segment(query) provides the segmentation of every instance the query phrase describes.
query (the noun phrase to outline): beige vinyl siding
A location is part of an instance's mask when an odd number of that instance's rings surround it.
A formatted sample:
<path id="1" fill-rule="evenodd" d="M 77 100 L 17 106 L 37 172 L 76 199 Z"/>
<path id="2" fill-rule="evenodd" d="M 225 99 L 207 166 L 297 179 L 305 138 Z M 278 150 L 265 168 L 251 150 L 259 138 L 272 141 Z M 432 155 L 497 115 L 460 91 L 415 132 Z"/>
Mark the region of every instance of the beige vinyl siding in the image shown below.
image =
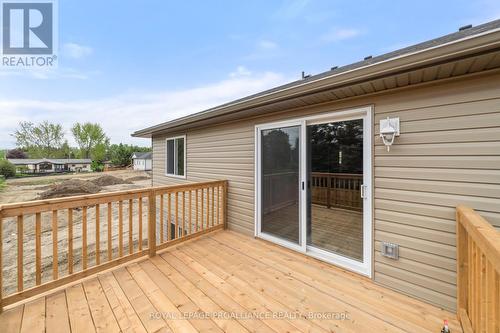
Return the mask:
<path id="1" fill-rule="evenodd" d="M 404 89 L 394 92 L 301 108 L 278 114 L 204 128 L 195 128 L 187 132 L 187 181 L 164 176 L 164 135 L 153 137 L 154 163 L 154 185 L 221 179 L 229 179 L 228 223 L 231 229 L 250 234 L 254 233 L 254 126 L 261 123 L 363 105 L 374 105 L 374 240 L 374 281 L 450 310 L 454 310 L 456 289 L 455 206 L 459 204 L 469 205 L 496 226 L 500 228 L 500 74 L 458 79 L 444 83 Z M 390 152 L 386 151 L 378 136 L 378 121 L 387 116 L 401 118 L 401 132 Z M 400 260 L 394 261 L 381 256 L 380 250 L 383 240 L 400 244 Z"/>

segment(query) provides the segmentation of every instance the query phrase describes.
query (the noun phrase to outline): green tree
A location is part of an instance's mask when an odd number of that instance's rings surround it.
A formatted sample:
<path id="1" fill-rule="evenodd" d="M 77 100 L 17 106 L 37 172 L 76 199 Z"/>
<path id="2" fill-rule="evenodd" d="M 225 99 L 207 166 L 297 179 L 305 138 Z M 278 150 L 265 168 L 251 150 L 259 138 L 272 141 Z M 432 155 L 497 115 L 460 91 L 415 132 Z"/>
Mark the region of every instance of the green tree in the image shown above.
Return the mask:
<path id="1" fill-rule="evenodd" d="M 112 145 L 110 148 L 110 153 L 111 163 L 116 166 L 127 166 L 131 164 L 131 159 L 133 152 L 133 147 L 128 145 L 125 145 L 120 143 L 119 145 Z"/>
<path id="2" fill-rule="evenodd" d="M 19 123 L 19 128 L 14 132 L 13 136 L 16 140 L 17 146 L 28 152 L 28 155 L 33 158 L 40 158 L 44 157 L 49 158 L 53 157 L 63 144 L 64 136 L 64 132 L 62 126 L 59 124 L 52 123 L 45 121 L 37 124 L 27 121 Z"/>
<path id="3" fill-rule="evenodd" d="M 111 144 L 108 148 L 106 155 L 106 159 L 110 160 L 113 165 L 118 166 L 129 166 L 132 162 L 132 154 L 135 152 L 147 152 L 151 151 L 151 147 L 143 147 L 132 145 L 123 144 Z"/>
<path id="4" fill-rule="evenodd" d="M 94 153 L 99 154 L 102 149 L 102 145 L 106 146 L 109 145 L 109 139 L 100 125 L 96 123 L 87 122 L 83 124 L 79 123 L 74 124 L 71 130 L 74 137 L 80 149 L 82 158 L 91 158 Z M 97 152 L 93 151 L 97 148 Z"/>
<path id="5" fill-rule="evenodd" d="M 16 168 L 13 164 L 6 160 L 0 160 L 0 175 L 3 175 L 5 178 L 14 177 L 16 173 Z"/>
<path id="6" fill-rule="evenodd" d="M 92 149 L 91 154 L 90 156 L 93 161 L 96 161 L 100 163 L 104 161 L 106 159 L 106 155 L 108 147 L 109 146 L 105 143 L 99 143 Z"/>

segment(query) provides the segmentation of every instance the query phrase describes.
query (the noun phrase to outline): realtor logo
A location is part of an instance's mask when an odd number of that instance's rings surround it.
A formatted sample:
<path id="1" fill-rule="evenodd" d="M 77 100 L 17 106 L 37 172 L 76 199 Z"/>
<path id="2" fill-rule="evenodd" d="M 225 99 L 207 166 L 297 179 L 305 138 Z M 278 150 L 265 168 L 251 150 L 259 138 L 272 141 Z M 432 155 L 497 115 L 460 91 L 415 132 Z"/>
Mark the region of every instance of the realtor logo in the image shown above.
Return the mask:
<path id="1" fill-rule="evenodd" d="M 2 59 L 2 66 L 15 68 L 24 67 L 54 67 L 57 57 L 54 52 L 57 50 L 56 17 L 57 19 L 56 6 L 54 0 L 46 0 L 42 1 L 38 0 L 27 1 L 13 0 L 4 0 L 1 4 L 1 9 L 2 29 L 1 33 Z"/>

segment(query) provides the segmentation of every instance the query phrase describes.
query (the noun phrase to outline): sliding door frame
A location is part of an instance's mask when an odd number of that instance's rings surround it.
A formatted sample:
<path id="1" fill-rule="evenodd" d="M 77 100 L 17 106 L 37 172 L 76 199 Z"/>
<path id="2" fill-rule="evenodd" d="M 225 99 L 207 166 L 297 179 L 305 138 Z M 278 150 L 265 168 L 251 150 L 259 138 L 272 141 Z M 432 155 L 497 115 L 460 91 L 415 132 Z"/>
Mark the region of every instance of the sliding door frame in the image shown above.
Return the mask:
<path id="1" fill-rule="evenodd" d="M 373 178 L 372 174 L 373 156 L 373 139 L 372 135 L 373 121 L 373 106 L 361 107 L 325 113 L 309 116 L 293 118 L 288 120 L 259 124 L 255 125 L 255 202 L 255 236 L 333 264 L 372 278 L 373 256 Z M 307 199 L 307 190 L 306 145 L 306 135 L 307 125 L 350 120 L 363 119 L 363 176 L 365 188 L 365 198 L 363 202 L 363 262 L 352 259 L 307 245 L 307 211 L 306 207 Z M 304 184 L 300 192 L 300 201 L 299 208 L 300 220 L 299 245 L 280 238 L 261 232 L 261 213 L 262 209 L 261 196 L 261 131 L 269 129 L 291 126 L 300 126 L 299 152 L 300 158 L 299 168 L 300 180 L 298 186 Z"/>

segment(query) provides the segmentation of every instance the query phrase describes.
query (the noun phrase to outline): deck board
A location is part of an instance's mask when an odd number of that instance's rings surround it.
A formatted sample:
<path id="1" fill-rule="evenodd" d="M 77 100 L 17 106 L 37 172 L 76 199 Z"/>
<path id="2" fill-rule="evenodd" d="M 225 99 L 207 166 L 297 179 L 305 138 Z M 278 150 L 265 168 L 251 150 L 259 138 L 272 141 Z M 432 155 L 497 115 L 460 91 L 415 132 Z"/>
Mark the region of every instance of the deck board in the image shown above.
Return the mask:
<path id="1" fill-rule="evenodd" d="M 30 333 L 45 332 L 45 298 L 40 298 L 27 303 L 24 307 L 23 319 L 21 329 L 21 333 Z"/>
<path id="2" fill-rule="evenodd" d="M 443 319 L 448 319 L 453 332 L 462 332 L 455 315 L 436 307 L 379 286 L 368 279 L 270 243 L 227 231 L 219 231 L 172 247 L 156 256 L 92 277 L 65 289 L 9 307 L 0 316 L 0 332 L 36 331 L 107 332 L 115 331 L 130 332 L 297 332 L 440 332 Z M 326 315 L 334 313 L 348 313 L 347 320 L 327 319 L 308 316 L 312 313 Z M 211 316 L 207 317 L 176 318 L 187 314 Z M 287 316 L 279 319 L 268 314 Z M 250 320 L 242 316 L 254 315 Z"/>
<path id="3" fill-rule="evenodd" d="M 99 279 L 110 305 L 119 326 L 122 332 L 130 332 L 145 333 L 147 332 L 138 316 L 112 273 L 100 274 Z"/>
<path id="4" fill-rule="evenodd" d="M 64 291 L 62 291 L 50 295 L 46 297 L 46 332 L 63 333 L 70 331 L 69 318 L 68 310 L 66 300 L 66 295 Z"/>
<path id="5" fill-rule="evenodd" d="M 87 300 L 95 326 L 97 332 L 110 332 L 108 333 L 120 332 L 120 328 L 114 315 L 100 283 L 96 277 L 92 279 L 84 282 L 83 284 Z"/>

